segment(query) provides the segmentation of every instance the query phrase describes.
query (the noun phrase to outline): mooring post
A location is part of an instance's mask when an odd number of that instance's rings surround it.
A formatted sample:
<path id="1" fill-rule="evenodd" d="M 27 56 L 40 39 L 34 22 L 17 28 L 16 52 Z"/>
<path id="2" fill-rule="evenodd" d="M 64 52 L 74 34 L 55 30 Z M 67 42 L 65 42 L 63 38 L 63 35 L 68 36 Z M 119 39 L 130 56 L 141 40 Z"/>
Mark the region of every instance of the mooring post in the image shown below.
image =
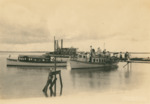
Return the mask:
<path id="1" fill-rule="evenodd" d="M 54 57 L 55 59 L 55 78 L 56 80 L 56 56 Z M 55 80 L 55 84 L 54 90 L 55 92 L 54 91 L 54 96 L 56 96 L 56 82 Z"/>

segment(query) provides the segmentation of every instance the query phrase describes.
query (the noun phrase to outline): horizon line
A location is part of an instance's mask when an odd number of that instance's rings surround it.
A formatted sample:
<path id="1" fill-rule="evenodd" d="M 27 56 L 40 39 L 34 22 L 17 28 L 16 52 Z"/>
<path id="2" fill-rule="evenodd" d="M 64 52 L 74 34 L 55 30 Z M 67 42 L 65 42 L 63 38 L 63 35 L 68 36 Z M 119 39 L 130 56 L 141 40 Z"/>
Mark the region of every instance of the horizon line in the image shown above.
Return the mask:
<path id="1" fill-rule="evenodd" d="M 44 53 L 51 52 L 51 51 L 0 51 L 0 53 Z M 128 50 L 129 53 L 134 54 L 150 54 L 150 52 L 129 52 Z M 119 53 L 121 52 L 110 52 L 113 53 Z M 127 52 L 123 52 L 121 53 L 126 53 Z M 52 51 L 52 52 L 53 52 L 54 51 Z M 82 52 L 82 51 L 81 50 L 81 52 Z"/>

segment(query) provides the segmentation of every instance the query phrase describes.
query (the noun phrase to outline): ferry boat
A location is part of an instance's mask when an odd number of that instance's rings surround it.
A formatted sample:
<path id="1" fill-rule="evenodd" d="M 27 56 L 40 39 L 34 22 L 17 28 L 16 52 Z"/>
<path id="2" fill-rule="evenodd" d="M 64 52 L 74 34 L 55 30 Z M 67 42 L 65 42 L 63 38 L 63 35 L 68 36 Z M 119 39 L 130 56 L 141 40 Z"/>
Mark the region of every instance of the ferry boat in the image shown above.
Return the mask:
<path id="1" fill-rule="evenodd" d="M 78 53 L 77 57 L 75 58 L 71 58 L 70 61 L 70 68 L 73 69 L 88 69 L 95 68 L 110 67 L 117 67 L 117 66 L 119 62 L 119 58 L 118 60 L 117 56 L 114 55 L 112 56 L 105 54 L 101 54 L 95 55 L 97 54 L 93 55 L 93 53 L 91 56 L 91 53 Z"/>
<path id="2" fill-rule="evenodd" d="M 54 56 L 50 55 L 42 54 L 44 55 L 20 55 L 19 54 L 18 59 L 15 59 L 7 58 L 7 66 L 25 66 L 40 67 L 51 67 L 55 65 L 55 63 Z M 63 57 L 64 58 L 58 57 L 60 58 L 56 58 L 56 63 L 58 67 L 66 67 L 67 63 L 67 59 L 69 58 L 65 57 L 67 58 Z"/>

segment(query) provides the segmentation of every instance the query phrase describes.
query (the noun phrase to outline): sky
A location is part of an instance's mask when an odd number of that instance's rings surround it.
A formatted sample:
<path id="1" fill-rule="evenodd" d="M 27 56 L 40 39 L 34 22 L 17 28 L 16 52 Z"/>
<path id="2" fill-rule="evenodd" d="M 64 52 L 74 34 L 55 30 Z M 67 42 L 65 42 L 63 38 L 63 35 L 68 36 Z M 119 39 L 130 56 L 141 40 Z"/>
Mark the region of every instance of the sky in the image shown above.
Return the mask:
<path id="1" fill-rule="evenodd" d="M 0 51 L 53 51 L 54 47 L 53 42 L 54 37 L 59 40 L 60 44 L 60 39 L 64 39 L 64 47 L 73 47 L 78 48 L 79 51 L 89 51 L 91 44 L 96 50 L 99 46 L 102 50 L 105 48 L 110 51 L 123 51 L 150 52 L 149 42 L 150 38 L 150 0 L 0 0 Z"/>

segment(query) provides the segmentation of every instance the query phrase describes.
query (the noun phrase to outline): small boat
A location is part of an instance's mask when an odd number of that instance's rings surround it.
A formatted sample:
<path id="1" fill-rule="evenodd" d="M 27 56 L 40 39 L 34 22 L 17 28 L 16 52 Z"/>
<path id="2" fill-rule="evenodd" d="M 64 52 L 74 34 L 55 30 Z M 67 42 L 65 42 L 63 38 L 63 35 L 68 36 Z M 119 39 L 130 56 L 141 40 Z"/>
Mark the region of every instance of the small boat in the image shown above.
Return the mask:
<path id="1" fill-rule="evenodd" d="M 7 58 L 7 66 L 25 66 L 40 67 L 51 67 L 55 65 L 55 62 L 54 57 L 49 55 L 44 54 L 42 55 L 20 55 L 19 54 L 18 59 L 15 59 Z M 56 63 L 58 67 L 66 67 L 67 63 L 67 59 L 69 58 L 62 58 L 60 57 L 56 59 Z"/>
<path id="2" fill-rule="evenodd" d="M 95 68 L 110 67 L 117 67 L 118 63 L 119 63 L 119 59 L 115 56 L 109 56 L 102 54 L 104 55 L 94 55 L 90 56 L 90 53 L 78 53 L 77 57 L 72 59 L 70 59 L 70 68 L 73 69 L 88 69 Z"/>

